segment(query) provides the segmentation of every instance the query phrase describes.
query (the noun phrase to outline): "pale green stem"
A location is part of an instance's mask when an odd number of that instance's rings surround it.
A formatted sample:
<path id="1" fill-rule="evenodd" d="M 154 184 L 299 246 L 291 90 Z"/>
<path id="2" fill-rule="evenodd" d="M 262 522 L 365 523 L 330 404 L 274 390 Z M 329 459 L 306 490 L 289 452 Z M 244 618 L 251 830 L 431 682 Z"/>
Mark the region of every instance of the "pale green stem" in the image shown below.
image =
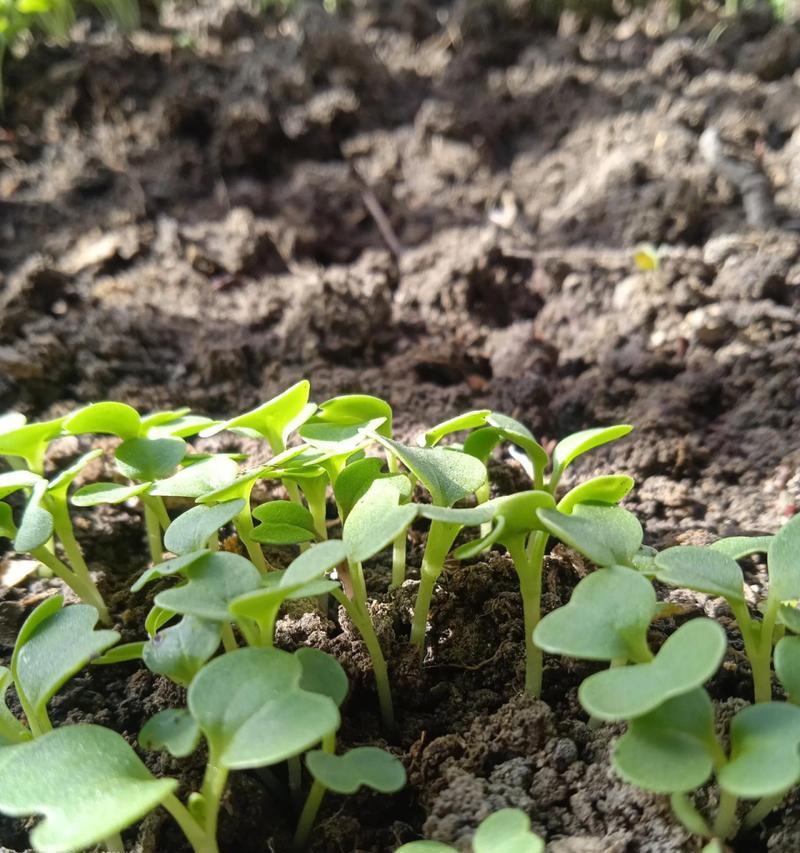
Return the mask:
<path id="1" fill-rule="evenodd" d="M 722 840 L 732 837 L 736 832 L 738 825 L 737 814 L 736 816 L 738 802 L 737 798 L 723 790 L 720 790 L 719 804 L 716 817 L 713 826 L 713 832 L 714 836 Z"/>
<path id="2" fill-rule="evenodd" d="M 222 624 L 221 634 L 223 645 L 225 652 L 230 652 L 235 651 L 238 647 L 238 645 L 230 623 L 227 622 Z"/>
<path id="3" fill-rule="evenodd" d="M 307 847 L 315 820 L 327 789 L 321 782 L 315 780 L 310 790 L 299 819 L 293 841 L 293 848 L 298 851 Z M 327 735 L 322 742 L 322 750 L 331 754 L 335 753 L 335 735 Z"/>
<path id="4" fill-rule="evenodd" d="M 49 719 L 46 708 L 42 706 L 41 713 L 37 713 L 27 696 L 15 680 L 18 698 L 31 732 L 34 738 L 39 737 L 51 731 L 53 727 Z"/>
<path id="5" fill-rule="evenodd" d="M 491 487 L 487 478 L 487 481 L 475 491 L 476 500 L 479 505 L 489 501 L 491 494 Z M 480 528 L 480 537 L 483 538 L 491 532 L 492 526 L 492 522 L 490 521 L 482 524 Z"/>
<path id="6" fill-rule="evenodd" d="M 145 525 L 148 544 L 151 560 L 154 566 L 163 561 L 163 554 L 162 530 L 158 516 L 149 501 L 143 499 Z"/>
<path id="7" fill-rule="evenodd" d="M 217 832 L 218 816 L 222 797 L 227 780 L 228 770 L 220 765 L 214 748 L 210 746 L 208 761 L 202 785 L 201 792 L 204 802 L 205 812 L 206 834 L 210 837 L 216 839 Z"/>
<path id="8" fill-rule="evenodd" d="M 299 756 L 290 756 L 287 762 L 289 788 L 294 804 L 298 806 L 302 799 L 302 768 Z"/>
<path id="9" fill-rule="evenodd" d="M 543 669 L 543 660 L 542 651 L 535 646 L 533 640 L 533 633 L 540 620 L 541 613 L 542 565 L 547 536 L 538 532 L 531 535 L 537 538 L 536 548 L 530 554 L 526 552 L 523 536 L 516 537 L 505 544 L 514 563 L 519 581 L 523 607 L 526 660 L 525 690 L 538 699 L 541 693 Z"/>
<path id="10" fill-rule="evenodd" d="M 753 669 L 755 697 L 755 702 L 766 702 L 772 700 L 772 691 L 771 668 L 773 644 L 773 634 L 781 602 L 778 598 L 772 595 L 771 590 L 767 597 L 764 615 L 760 628 L 757 659 L 750 662 Z"/>
<path id="11" fill-rule="evenodd" d="M 52 553 L 42 546 L 30 552 L 32 556 L 46 566 L 76 593 L 81 600 L 94 606 L 100 614 L 101 618 L 105 617 L 104 621 L 110 620 L 104 603 L 93 583 L 88 584 Z"/>
<path id="12" fill-rule="evenodd" d="M 178 824 L 195 853 L 219 853 L 216 838 L 212 835 L 208 835 L 186 808 L 175 796 L 170 794 L 162 801 L 162 805 L 172 816 Z"/>
<path id="13" fill-rule="evenodd" d="M 215 552 L 220 550 L 219 534 L 216 531 L 207 541 L 207 547 L 209 551 Z"/>
<path id="14" fill-rule="evenodd" d="M 102 845 L 108 853 L 125 853 L 124 844 L 122 840 L 121 835 L 118 833 L 106 839 L 102 844 Z"/>
<path id="15" fill-rule="evenodd" d="M 445 560 L 461 525 L 436 521 L 432 521 L 430 526 L 421 568 L 420 581 L 411 628 L 411 643 L 419 648 L 421 658 L 424 652 L 424 642 L 430 605 L 436 581 L 443 571 Z"/>
<path id="16" fill-rule="evenodd" d="M 361 562 L 352 562 L 348 560 L 348 565 L 353 591 L 353 598 L 365 607 L 368 599 L 365 579 Z"/>
<path id="17" fill-rule="evenodd" d="M 265 573 L 270 569 L 259 544 L 252 540 L 251 535 L 253 528 L 252 518 L 248 504 L 246 504 L 243 510 L 238 514 L 234 520 L 234 525 L 240 540 L 243 542 L 247 551 L 249 558 L 261 573 Z"/>
<path id="18" fill-rule="evenodd" d="M 747 812 L 743 820 L 743 826 L 751 828 L 759 824 L 776 808 L 781 804 L 788 792 L 784 791 L 775 795 L 763 798 L 757 802 L 755 806 Z"/>
<path id="19" fill-rule="evenodd" d="M 301 506 L 303 505 L 303 503 L 299 488 L 296 482 L 287 480 L 282 481 L 291 501 Z"/>
<path id="20" fill-rule="evenodd" d="M 392 579 L 389 589 L 394 589 L 398 588 L 404 583 L 406 575 L 407 549 L 407 531 L 403 531 L 394 541 L 393 545 L 392 564 Z"/>
<path id="21" fill-rule="evenodd" d="M 704 817 L 686 795 L 682 793 L 671 794 L 670 801 L 673 812 L 682 825 L 687 829 L 690 834 L 702 837 L 709 837 L 713 834 Z"/>
<path id="22" fill-rule="evenodd" d="M 744 602 L 728 601 L 740 630 L 746 654 L 750 662 L 756 701 L 767 701 L 771 696 L 771 675 L 769 661 L 765 669 L 761 656 L 759 626 L 751 618 Z"/>
<path id="23" fill-rule="evenodd" d="M 394 717 L 391 690 L 386 662 L 371 620 L 365 606 L 348 598 L 342 590 L 337 589 L 331 593 L 345 609 L 354 625 L 359 632 L 366 646 L 372 662 L 381 713 L 382 720 L 386 728 L 392 728 L 394 724 Z"/>
<path id="24" fill-rule="evenodd" d="M 170 525 L 171 521 L 162 497 L 157 495 L 150 495 L 146 496 L 146 502 L 150 505 L 158 519 L 160 526 L 165 532 Z"/>

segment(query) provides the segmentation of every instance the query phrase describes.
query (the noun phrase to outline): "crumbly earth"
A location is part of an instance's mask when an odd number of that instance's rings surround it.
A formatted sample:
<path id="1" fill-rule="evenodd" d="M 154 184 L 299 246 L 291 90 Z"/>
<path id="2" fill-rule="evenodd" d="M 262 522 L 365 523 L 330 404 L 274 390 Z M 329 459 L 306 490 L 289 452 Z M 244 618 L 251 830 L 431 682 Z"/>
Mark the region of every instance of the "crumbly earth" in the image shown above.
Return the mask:
<path id="1" fill-rule="evenodd" d="M 800 501 L 800 31 L 751 12 L 734 24 L 700 16 L 670 30 L 665 7 L 602 25 L 565 15 L 557 33 L 512 0 L 497 3 L 358 0 L 333 17 L 314 4 L 256 14 L 242 1 L 165 3 L 163 17 L 125 42 L 97 21 L 77 32 L 73 47 L 37 47 L 6 69 L 7 107 L 0 121 L 0 407 L 42 418 L 103 397 L 127 401 L 144 409 L 186 404 L 215 416 L 242 411 L 306 376 L 318 400 L 343 392 L 374 392 L 392 401 L 400 437 L 470 407 L 492 407 L 527 422 L 545 442 L 596 423 L 631 422 L 632 436 L 577 463 L 565 483 L 599 472 L 628 471 L 638 484 L 627 505 L 640 514 L 652 545 L 776 530 Z M 524 808 L 554 853 L 662 853 L 700 849 L 674 822 L 664 801 L 621 784 L 607 764 L 616 729 L 590 730 L 575 698 L 586 665 L 548 660 L 543 702 L 522 697 L 522 623 L 513 570 L 502 554 L 446 571 L 434 602 L 429 649 L 421 670 L 405 644 L 424 529 L 415 531 L 410 581 L 391 595 L 380 565 L 370 574 L 375 617 L 392 669 L 399 728 L 381 733 L 365 649 L 344 618 L 292 611 L 278 625 L 279 644 L 288 649 L 309 642 L 338 656 L 354 685 L 344 713 L 342 744 L 383 743 L 406 762 L 410 784 L 402 794 L 327 798 L 312 845 L 315 853 L 382 853 L 423 835 L 467 849 L 470 834 L 482 818 L 503 805 Z M 57 723 L 97 720 L 133 739 L 150 714 L 181 702 L 181 691 L 133 663 L 80 673 L 53 703 Z M 131 596 L 127 589 L 147 560 L 137 508 L 79 512 L 78 534 L 126 639 L 139 638 L 151 591 Z M 286 852 L 292 831 L 285 802 L 274 799 L 256 772 L 234 774 L 221 819 L 222 853 Z M 734 850 L 788 853 L 800 847 L 800 800 L 794 796 L 757 832 L 737 840 Z M 56 583 L 30 579 L 20 587 L 0 588 L 0 643 L 6 658 L 23 617 Z M 125 835 L 139 853 L 178 853 L 184 845 L 172 822 L 157 813 Z M 562 603 L 586 567 L 559 546 L 547 560 L 546 608 Z M 711 688 L 719 702 L 748 698 L 747 674 L 732 656 Z M 180 776 L 186 792 L 202 770 L 202 755 L 184 762 L 148 755 L 154 770 Z M 1 849 L 25 851 L 28 826 L 0 818 Z M 661 268 L 644 272 L 633 261 L 641 241 L 660 245 Z M 492 466 L 499 489 L 525 482 L 514 461 Z M 686 609 L 726 615 L 719 602 L 674 595 Z M 74 456 L 78 441 L 55 447 L 53 467 Z M 758 591 L 764 569 L 754 564 L 748 579 Z"/>

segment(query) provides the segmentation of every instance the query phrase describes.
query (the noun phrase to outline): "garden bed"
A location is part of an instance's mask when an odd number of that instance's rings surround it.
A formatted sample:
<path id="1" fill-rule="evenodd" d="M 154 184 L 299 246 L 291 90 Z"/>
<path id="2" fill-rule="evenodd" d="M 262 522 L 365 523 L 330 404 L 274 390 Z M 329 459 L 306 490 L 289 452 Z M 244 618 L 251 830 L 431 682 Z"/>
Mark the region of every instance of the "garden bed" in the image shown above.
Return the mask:
<path id="1" fill-rule="evenodd" d="M 167 9 L 163 28 L 136 33 L 128 45 L 97 26 L 70 48 L 38 48 L 7 69 L 7 106 L 0 133 L 0 407 L 41 419 L 101 398 L 125 401 L 143 411 L 185 405 L 218 418 L 244 411 L 307 376 L 316 402 L 341 393 L 374 393 L 393 404 L 396 437 L 407 441 L 439 420 L 476 407 L 504 412 L 527 424 L 543 444 L 594 424 L 634 423 L 632 435 L 575 463 L 564 483 L 598 473 L 628 472 L 638 483 L 624 505 L 639 515 L 652 546 L 703 543 L 720 536 L 774 532 L 794 513 L 800 496 L 800 32 L 753 14 L 723 28 L 698 16 L 670 33 L 658 10 L 587 28 L 565 17 L 559 35 L 514 14 L 471 5 L 375 1 L 340 19 L 309 5 L 288 16 L 251 15 L 235 4 L 210 2 Z M 389 665 L 396 700 L 397 732 L 381 731 L 368 655 L 349 622 L 295 609 L 277 623 L 278 646 L 290 650 L 309 644 L 334 654 L 351 679 L 340 742 L 386 746 L 404 761 L 410 783 L 400 794 L 327 798 L 312 846 L 313 851 L 389 851 L 422 835 L 463 846 L 481 818 L 507 805 L 525 810 L 553 853 L 691 851 L 701 849 L 672 818 L 667 801 L 619 782 L 609 764 L 609 746 L 622 727 L 590 728 L 575 693 L 593 665 L 547 657 L 542 702 L 523 696 L 524 658 L 521 605 L 512 564 L 501 553 L 447 568 L 434 598 L 428 650 L 421 670 L 407 641 L 425 526 L 413 529 L 409 582 L 389 593 L 387 565 L 368 570 L 373 616 Z M 138 511 L 115 507 L 76 511 L 78 536 L 125 641 L 139 639 L 154 590 L 128 591 L 149 560 Z M 51 706 L 54 723 L 99 722 L 133 739 L 148 717 L 180 700 L 180 688 L 134 663 L 84 670 Z M 233 773 L 219 823 L 222 852 L 286 851 L 293 828 L 254 772 Z M 735 850 L 789 853 L 800 845 L 799 801 L 795 793 L 758 830 L 740 836 Z M 0 642 L 6 659 L 23 618 L 59 583 L 29 579 L 19 587 L 0 587 Z M 558 544 L 545 560 L 545 611 L 562 604 L 588 568 L 573 552 Z M 144 853 L 181 852 L 183 841 L 171 820 L 153 815 L 125 836 Z M 709 691 L 723 709 L 752 698 L 746 662 L 730 654 Z M 755 204 L 731 176 L 730 162 L 768 179 L 770 205 Z M 720 600 L 664 589 L 660 597 L 681 604 L 682 616 L 721 612 Z M 196 784 L 203 763 L 148 756 L 158 770 Z M 503 491 L 526 487 L 520 466 L 506 456 L 491 468 Z M 200 441 L 202 449 L 266 453 L 261 445 L 226 435 Z M 1 818 L 0 847 L 26 850 L 27 826 Z M 635 248 L 643 241 L 661 246 L 658 270 L 636 267 Z M 72 459 L 83 439 L 68 438 L 55 446 L 54 467 Z M 764 566 L 753 562 L 746 582 L 763 588 Z M 715 130 L 724 149 L 722 159 L 708 150 Z"/>

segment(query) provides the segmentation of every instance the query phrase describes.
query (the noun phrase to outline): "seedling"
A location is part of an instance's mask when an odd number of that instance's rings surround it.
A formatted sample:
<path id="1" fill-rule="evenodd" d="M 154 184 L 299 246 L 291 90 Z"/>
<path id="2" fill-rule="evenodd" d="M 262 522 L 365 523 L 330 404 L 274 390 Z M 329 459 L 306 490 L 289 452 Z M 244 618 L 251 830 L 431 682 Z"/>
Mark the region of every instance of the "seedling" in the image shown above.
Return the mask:
<path id="1" fill-rule="evenodd" d="M 120 636 L 116 631 L 94 629 L 98 616 L 96 609 L 84 604 L 62 608 L 63 596 L 55 595 L 42 602 L 25 621 L 17 637 L 9 671 L 0 667 L 0 681 L 4 692 L 12 681 L 25 714 L 31 734 L 15 720 L 5 705 L 0 702 L 0 743 L 19 743 L 33 736 L 37 737 L 53 729 L 47 711 L 47 705 L 64 683 L 92 660 L 118 642 Z"/>
<path id="2" fill-rule="evenodd" d="M 544 841 L 530 830 L 530 820 L 525 813 L 517 809 L 507 808 L 494 813 L 488 817 L 479 825 L 472 839 L 472 853 L 544 853 L 545 846 Z M 436 841 L 417 841 L 402 845 L 395 853 L 455 853 L 455 847 Z"/>

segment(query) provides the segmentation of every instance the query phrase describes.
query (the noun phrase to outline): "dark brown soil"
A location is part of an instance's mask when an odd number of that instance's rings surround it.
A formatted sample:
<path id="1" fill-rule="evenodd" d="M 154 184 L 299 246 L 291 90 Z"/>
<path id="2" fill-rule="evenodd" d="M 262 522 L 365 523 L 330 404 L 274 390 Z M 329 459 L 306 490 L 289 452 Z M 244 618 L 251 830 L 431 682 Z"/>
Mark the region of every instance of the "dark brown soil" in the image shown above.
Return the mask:
<path id="1" fill-rule="evenodd" d="M 401 438 L 468 407 L 492 407 L 523 419 L 546 441 L 585 426 L 626 421 L 637 425 L 633 436 L 576 464 L 570 480 L 597 472 L 627 471 L 638 481 L 628 506 L 640 514 L 652 545 L 716 535 L 776 530 L 800 502 L 800 31 L 752 13 L 736 24 L 697 17 L 671 32 L 661 9 L 590 27 L 566 16 L 557 34 L 518 11 L 526 4 L 359 0 L 340 18 L 306 4 L 287 17 L 253 14 L 234 0 L 167 5 L 162 26 L 122 41 L 95 22 L 71 49 L 38 47 L 7 69 L 8 104 L 0 125 L 0 407 L 45 417 L 105 397 L 146 408 L 186 404 L 215 416 L 245 410 L 305 375 L 319 400 L 342 392 L 374 392 L 392 401 Z M 492 554 L 487 561 L 446 571 L 434 603 L 431 647 L 421 672 L 405 645 L 415 581 L 387 596 L 385 573 L 373 572 L 374 615 L 392 667 L 400 729 L 380 733 L 367 657 L 343 617 L 293 612 L 279 623 L 280 645 L 314 644 L 336 655 L 352 678 L 341 743 L 384 743 L 405 761 L 411 783 L 400 795 L 327 798 L 312 850 L 381 853 L 424 834 L 468 850 L 468 836 L 484 816 L 505 805 L 523 808 L 555 853 L 661 853 L 699 849 L 674 822 L 664 801 L 621 784 L 607 764 L 615 729 L 590 730 L 574 696 L 587 666 L 549 660 L 542 703 L 522 697 L 522 624 L 513 572 L 504 556 Z M 98 720 L 134 739 L 144 719 L 181 699 L 178 689 L 133 664 L 83 672 L 55 700 L 56 721 Z M 78 532 L 126 639 L 139 638 L 148 595 L 126 593 L 147 559 L 137 510 L 81 512 Z M 223 853 L 287 851 L 292 827 L 257 773 L 234 774 L 220 826 Z M 791 853 L 800 847 L 800 801 L 795 797 L 756 834 L 738 841 L 737 852 Z M 0 642 L 6 656 L 20 621 L 56 584 L 39 580 L 24 588 L 0 589 Z M 142 853 L 183 851 L 173 822 L 156 814 L 126 835 Z M 548 561 L 547 608 L 563 602 L 584 568 L 559 547 Z M 731 657 L 712 688 L 716 699 L 749 698 L 746 674 Z M 632 256 L 640 240 L 663 245 L 658 272 L 638 271 Z M 203 761 L 179 762 L 148 756 L 154 768 L 195 783 Z M 0 818 L 0 845 L 13 852 L 26 849 L 27 827 Z M 497 466 L 499 480 L 520 481 L 513 461 Z M 720 604 L 683 596 L 682 604 L 715 613 Z M 53 465 L 77 452 L 75 441 L 62 443 Z"/>

